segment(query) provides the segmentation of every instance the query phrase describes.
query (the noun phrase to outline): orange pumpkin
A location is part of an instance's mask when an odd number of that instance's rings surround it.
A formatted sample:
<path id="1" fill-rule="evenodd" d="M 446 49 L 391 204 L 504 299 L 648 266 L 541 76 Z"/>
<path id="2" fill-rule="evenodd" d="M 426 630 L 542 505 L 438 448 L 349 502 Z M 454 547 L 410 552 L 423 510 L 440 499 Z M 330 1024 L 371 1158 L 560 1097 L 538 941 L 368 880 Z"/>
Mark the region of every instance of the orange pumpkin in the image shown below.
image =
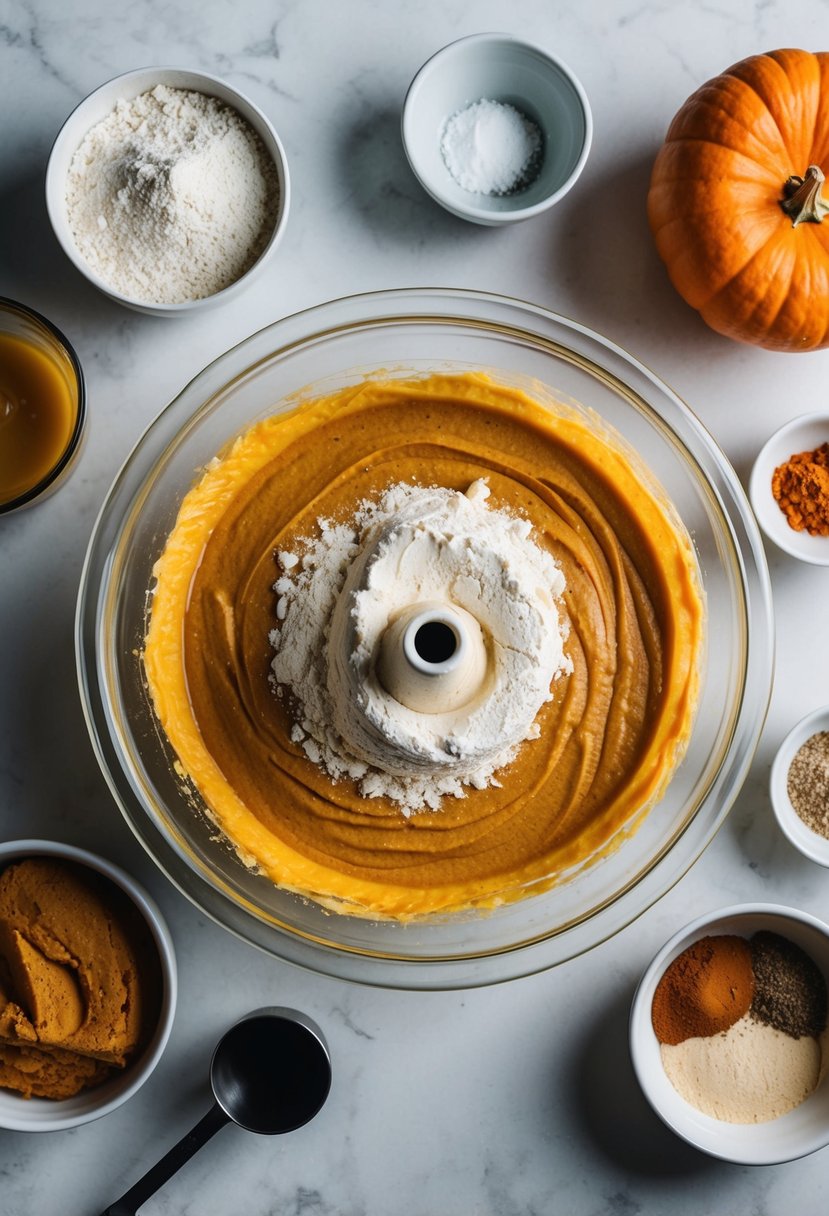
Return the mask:
<path id="1" fill-rule="evenodd" d="M 825 172 L 829 172 L 829 53 L 781 50 L 745 59 L 697 90 L 676 114 L 655 163 L 648 198 L 648 219 L 660 254 L 676 289 L 712 328 L 731 338 L 779 351 L 807 351 L 829 346 L 829 204 L 820 192 Z"/>

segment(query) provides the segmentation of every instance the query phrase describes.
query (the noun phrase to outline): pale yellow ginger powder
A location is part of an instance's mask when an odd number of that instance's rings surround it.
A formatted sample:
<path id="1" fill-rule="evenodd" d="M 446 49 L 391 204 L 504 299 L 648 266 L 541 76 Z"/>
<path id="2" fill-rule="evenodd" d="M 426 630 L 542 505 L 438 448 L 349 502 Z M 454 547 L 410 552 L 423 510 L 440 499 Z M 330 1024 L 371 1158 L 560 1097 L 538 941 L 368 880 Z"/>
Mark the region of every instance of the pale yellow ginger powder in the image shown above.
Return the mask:
<path id="1" fill-rule="evenodd" d="M 689 1038 L 679 1045 L 661 1045 L 661 1058 L 668 1078 L 684 1099 L 702 1113 L 723 1121 L 742 1124 L 760 1123 L 778 1118 L 799 1105 L 816 1087 L 821 1076 L 821 1044 L 811 1036 L 795 1038 L 745 1015 L 726 1031 L 713 1036 Z"/>

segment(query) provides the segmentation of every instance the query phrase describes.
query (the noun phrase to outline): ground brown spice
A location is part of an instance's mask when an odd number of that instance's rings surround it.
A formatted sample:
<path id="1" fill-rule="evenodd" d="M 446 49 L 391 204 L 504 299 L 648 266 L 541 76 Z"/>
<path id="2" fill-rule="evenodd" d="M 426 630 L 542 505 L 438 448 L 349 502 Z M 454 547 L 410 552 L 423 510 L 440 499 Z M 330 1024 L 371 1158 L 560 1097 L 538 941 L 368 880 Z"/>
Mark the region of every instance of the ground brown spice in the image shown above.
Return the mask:
<path id="1" fill-rule="evenodd" d="M 693 1037 L 704 1037 L 716 1034 L 727 1029 L 747 1013 L 752 1003 L 755 987 L 751 948 L 747 940 L 733 935 L 705 936 L 689 947 L 670 964 L 657 985 L 652 1005 L 652 1022 L 655 1034 L 661 1043 L 675 1045 Z"/>
<path id="2" fill-rule="evenodd" d="M 791 456 L 789 460 L 775 469 L 772 479 L 772 491 L 775 499 L 786 516 L 789 524 L 796 531 L 806 531 L 811 535 L 829 536 L 829 441 L 811 452 L 802 452 Z"/>
<path id="3" fill-rule="evenodd" d="M 827 988 L 823 975 L 815 963 L 803 950 L 788 939 L 768 931 L 760 931 L 751 938 L 751 957 L 755 978 L 755 991 L 750 1010 L 752 1017 L 794 1038 L 810 1035 L 817 1038 L 827 1026 Z"/>
<path id="4" fill-rule="evenodd" d="M 795 811 L 809 828 L 829 839 L 829 731 L 822 731 L 810 736 L 798 750 L 792 760 L 787 775 L 787 790 L 789 798 Z"/>

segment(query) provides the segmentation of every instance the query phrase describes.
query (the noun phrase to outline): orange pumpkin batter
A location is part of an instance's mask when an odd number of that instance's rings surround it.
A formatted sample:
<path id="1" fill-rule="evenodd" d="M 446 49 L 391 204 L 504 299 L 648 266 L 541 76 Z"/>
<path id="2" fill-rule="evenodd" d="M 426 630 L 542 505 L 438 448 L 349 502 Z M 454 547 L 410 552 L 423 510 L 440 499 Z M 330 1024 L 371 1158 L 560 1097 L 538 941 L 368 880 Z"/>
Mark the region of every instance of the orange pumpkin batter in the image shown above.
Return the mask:
<path id="1" fill-rule="evenodd" d="M 698 572 L 689 538 L 668 505 L 607 435 L 566 409 L 554 414 L 524 393 L 478 374 L 367 382 L 260 422 L 236 441 L 187 496 L 156 571 L 157 581 L 144 659 L 155 711 L 189 777 L 231 842 L 278 884 L 350 913 L 398 918 L 500 903 L 552 884 L 562 872 L 609 847 L 615 835 L 660 795 L 681 757 L 692 725 L 704 615 Z M 296 550 L 302 538 L 318 534 L 319 517 L 347 520 L 358 502 L 401 480 L 464 489 L 477 478 L 487 478 L 493 506 L 528 516 L 536 543 L 549 550 L 564 570 L 572 673 L 553 683 L 554 698 L 538 714 L 542 739 L 523 745 L 515 761 L 499 773 L 501 783 L 407 818 L 386 799 L 364 799 L 348 780 L 335 783 L 290 740 L 291 718 L 268 682 L 275 609 L 276 550 Z"/>

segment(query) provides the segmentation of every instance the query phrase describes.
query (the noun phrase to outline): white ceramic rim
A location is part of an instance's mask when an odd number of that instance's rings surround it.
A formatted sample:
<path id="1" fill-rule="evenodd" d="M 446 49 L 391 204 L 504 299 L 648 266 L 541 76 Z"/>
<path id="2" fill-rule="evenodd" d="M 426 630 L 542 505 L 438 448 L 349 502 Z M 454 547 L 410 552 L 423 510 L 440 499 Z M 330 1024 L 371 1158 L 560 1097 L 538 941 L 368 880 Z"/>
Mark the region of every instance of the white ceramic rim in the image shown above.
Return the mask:
<path id="1" fill-rule="evenodd" d="M 791 528 L 771 491 L 771 477 L 780 460 L 771 458 L 771 454 L 790 436 L 808 428 L 821 427 L 829 440 L 829 411 L 818 411 L 801 415 L 782 426 L 769 437 L 756 457 L 749 480 L 749 496 L 753 511 L 765 536 L 780 549 L 799 560 L 814 565 L 829 566 L 829 537 L 815 537 L 805 532 L 798 532 Z M 782 457 L 783 462 L 799 448 L 798 442 L 792 442 Z"/>
<path id="2" fill-rule="evenodd" d="M 808 859 L 824 867 L 829 867 L 829 839 L 809 827 L 796 812 L 788 795 L 787 778 L 789 767 L 799 748 L 814 734 L 821 731 L 829 731 L 829 704 L 818 708 L 800 720 L 790 731 L 779 746 L 772 765 L 769 782 L 771 804 L 779 827 L 790 843 Z"/>
<path id="3" fill-rule="evenodd" d="M 763 917 L 794 921 L 808 927 L 829 941 L 829 925 L 808 913 L 788 906 L 765 903 L 747 903 L 726 906 L 701 915 L 677 931 L 658 952 L 646 969 L 637 987 L 632 1004 L 629 1023 L 629 1044 L 632 1064 L 642 1092 L 655 1113 L 678 1137 L 707 1155 L 740 1165 L 775 1165 L 805 1157 L 829 1144 L 829 1121 L 815 1134 L 805 1139 L 796 1152 L 781 1147 L 767 1154 L 743 1152 L 729 1142 L 728 1129 L 767 1129 L 778 1124 L 779 1119 L 757 1124 L 732 1124 L 704 1115 L 678 1097 L 678 1108 L 686 1107 L 688 1114 L 688 1122 L 671 1114 L 662 1107 L 653 1079 L 653 1070 L 646 1057 L 646 1049 L 656 1041 L 651 1022 L 651 1010 L 654 988 L 665 969 L 674 958 L 712 927 L 728 920 L 740 918 Z M 693 1135 L 693 1123 L 700 1124 L 713 1134 L 711 1143 L 704 1143 Z M 723 929 L 732 933 L 736 929 Z"/>
<path id="4" fill-rule="evenodd" d="M 109 879 L 129 896 L 145 920 L 157 949 L 162 980 L 161 1006 L 155 1031 L 139 1060 L 129 1066 L 123 1078 L 124 1084 L 112 1097 L 77 1115 L 60 1115 L 63 1103 L 75 1099 L 57 1100 L 18 1097 L 9 1091 L 0 1091 L 1 1096 L 14 1096 L 31 1118 L 10 1116 L 0 1108 L 0 1127 L 10 1131 L 40 1132 L 64 1130 L 94 1121 L 121 1106 L 142 1086 L 154 1070 L 164 1051 L 172 1029 L 177 1001 L 177 967 L 174 946 L 169 929 L 156 903 L 145 889 L 121 868 L 104 858 L 79 847 L 43 839 L 21 839 L 0 843 L 0 869 L 17 860 L 37 856 L 48 856 L 85 865 Z M 91 1089 L 85 1093 L 90 1096 L 96 1091 Z"/>
<path id="5" fill-rule="evenodd" d="M 425 191 L 443 207 L 462 218 L 468 217 L 489 226 L 498 226 L 527 219 L 543 212 L 562 198 L 578 180 L 586 163 L 592 143 L 593 131 L 592 111 L 583 85 L 567 64 L 544 48 L 508 33 L 486 32 L 459 38 L 436 51 L 421 67 L 412 80 L 405 97 L 401 122 L 403 144 L 410 167 Z M 409 131 L 412 126 L 419 92 L 438 60 L 453 53 L 459 47 L 500 41 L 507 42 L 527 49 L 556 68 L 571 84 L 581 106 L 585 127 L 584 141 L 577 161 L 569 177 L 556 191 L 532 206 L 496 212 L 470 204 L 450 203 L 435 185 L 420 174 L 409 152 Z"/>
<path id="6" fill-rule="evenodd" d="M 46 205 L 52 229 L 63 251 L 78 271 L 106 296 L 136 311 L 159 316 L 178 316 L 216 305 L 234 296 L 258 274 L 273 254 L 284 233 L 290 209 L 290 178 L 286 156 L 281 140 L 267 116 L 249 97 L 221 78 L 189 67 L 167 64 L 138 68 L 115 76 L 105 81 L 80 101 L 65 119 L 50 149 L 45 180 Z M 180 73 L 204 83 L 205 89 L 193 88 L 211 95 L 213 87 L 218 86 L 238 100 L 238 113 L 248 122 L 245 107 L 256 116 L 268 133 L 274 146 L 265 148 L 273 161 L 279 184 L 280 195 L 276 222 L 268 242 L 253 265 L 240 277 L 220 291 L 198 299 L 169 304 L 136 299 L 120 293 L 96 273 L 81 256 L 74 243 L 64 238 L 56 201 L 62 190 L 55 165 L 56 151 L 68 141 L 71 128 L 85 107 L 103 92 L 118 83 L 127 84 L 142 77 L 148 77 L 147 89 L 154 87 L 150 78 L 169 73 Z M 75 144 L 76 149 L 84 138 L 82 134 Z"/>

